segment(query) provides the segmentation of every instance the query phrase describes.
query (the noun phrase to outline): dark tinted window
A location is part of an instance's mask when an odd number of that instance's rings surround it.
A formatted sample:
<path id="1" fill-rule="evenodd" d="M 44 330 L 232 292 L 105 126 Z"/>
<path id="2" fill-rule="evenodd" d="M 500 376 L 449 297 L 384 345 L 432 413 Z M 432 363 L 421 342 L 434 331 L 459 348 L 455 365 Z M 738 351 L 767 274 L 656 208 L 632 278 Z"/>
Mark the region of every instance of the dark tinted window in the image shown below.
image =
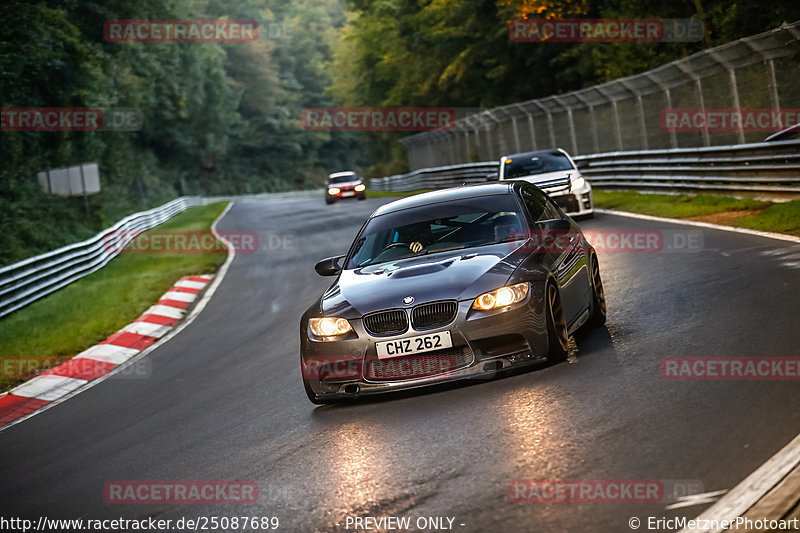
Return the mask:
<path id="1" fill-rule="evenodd" d="M 329 178 L 329 184 L 345 183 L 355 181 L 359 179 L 357 175 L 345 175 L 347 176 L 342 176 Z"/>
<path id="2" fill-rule="evenodd" d="M 574 168 L 568 158 L 563 153 L 556 151 L 548 152 L 529 154 L 522 154 L 509 157 L 504 160 L 504 178 L 509 179 L 564 170 L 570 170 Z"/>
<path id="3" fill-rule="evenodd" d="M 524 186 L 521 191 L 521 196 L 531 218 L 534 221 L 550 220 L 562 217 L 556 206 L 552 202 L 541 190 L 533 186 Z"/>
<path id="4" fill-rule="evenodd" d="M 500 194 L 445 202 L 412 208 L 372 218 L 357 239 L 353 255 L 347 266 L 351 269 L 424 254 L 480 246 L 524 238 L 525 223 L 515 196 L 511 194 Z"/>

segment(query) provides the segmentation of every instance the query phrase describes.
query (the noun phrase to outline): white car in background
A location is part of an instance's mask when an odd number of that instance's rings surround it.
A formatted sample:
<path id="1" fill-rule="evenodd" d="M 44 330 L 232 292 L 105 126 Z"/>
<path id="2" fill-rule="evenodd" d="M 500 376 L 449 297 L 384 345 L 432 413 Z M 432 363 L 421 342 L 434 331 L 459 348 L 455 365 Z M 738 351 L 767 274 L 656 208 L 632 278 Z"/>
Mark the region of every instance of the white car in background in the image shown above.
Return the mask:
<path id="1" fill-rule="evenodd" d="M 584 178 L 570 156 L 562 149 L 527 152 L 503 156 L 500 160 L 499 180 L 523 180 L 534 184 L 545 191 L 560 208 L 569 215 L 576 218 L 591 218 L 594 214 L 592 190 L 591 185 Z"/>

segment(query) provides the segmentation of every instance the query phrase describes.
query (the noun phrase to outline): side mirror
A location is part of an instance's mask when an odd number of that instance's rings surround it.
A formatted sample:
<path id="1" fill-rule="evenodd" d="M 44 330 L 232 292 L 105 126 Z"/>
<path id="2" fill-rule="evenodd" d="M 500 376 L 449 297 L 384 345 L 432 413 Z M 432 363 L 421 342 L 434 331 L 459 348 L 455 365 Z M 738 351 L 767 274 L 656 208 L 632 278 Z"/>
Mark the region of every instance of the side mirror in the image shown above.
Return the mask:
<path id="1" fill-rule="evenodd" d="M 543 231 L 548 232 L 568 232 L 571 228 L 571 224 L 567 219 L 554 219 L 548 220 L 541 222 L 541 227 Z"/>
<path id="2" fill-rule="evenodd" d="M 338 265 L 340 261 L 346 257 L 343 255 L 341 256 L 336 256 L 327 258 L 320 261 L 315 265 L 315 269 L 318 274 L 322 276 L 333 276 L 338 274 L 342 270 L 342 266 Z"/>

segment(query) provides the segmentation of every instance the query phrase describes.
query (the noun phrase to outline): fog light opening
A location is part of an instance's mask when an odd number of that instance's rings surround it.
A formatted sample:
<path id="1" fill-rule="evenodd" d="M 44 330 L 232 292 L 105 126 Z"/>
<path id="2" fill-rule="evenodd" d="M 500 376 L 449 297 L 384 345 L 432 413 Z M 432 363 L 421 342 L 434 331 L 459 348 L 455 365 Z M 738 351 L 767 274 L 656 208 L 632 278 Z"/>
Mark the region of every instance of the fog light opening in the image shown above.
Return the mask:
<path id="1" fill-rule="evenodd" d="M 345 385 L 344 391 L 346 394 L 353 395 L 357 395 L 360 391 L 360 386 L 355 384 Z"/>
<path id="2" fill-rule="evenodd" d="M 495 372 L 501 370 L 504 366 L 502 361 L 498 360 L 496 361 L 492 361 L 485 364 L 483 368 L 483 372 Z"/>

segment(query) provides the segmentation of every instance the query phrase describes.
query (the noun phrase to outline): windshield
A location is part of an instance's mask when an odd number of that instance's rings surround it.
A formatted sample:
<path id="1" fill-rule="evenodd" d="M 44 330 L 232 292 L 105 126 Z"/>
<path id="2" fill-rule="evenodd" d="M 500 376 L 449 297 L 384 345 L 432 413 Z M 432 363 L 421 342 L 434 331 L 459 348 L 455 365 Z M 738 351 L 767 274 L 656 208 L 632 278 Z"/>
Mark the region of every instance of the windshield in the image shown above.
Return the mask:
<path id="1" fill-rule="evenodd" d="M 359 178 L 354 174 L 347 175 L 334 177 L 329 177 L 329 183 L 331 184 L 348 183 L 346 182 L 358 181 Z"/>
<path id="2" fill-rule="evenodd" d="M 565 155 L 560 152 L 522 154 L 507 157 L 504 162 L 504 178 L 509 179 L 547 173 L 556 171 L 573 170 L 574 168 L 570 161 Z"/>
<path id="3" fill-rule="evenodd" d="M 524 238 L 523 233 L 523 220 L 515 197 L 509 193 L 427 205 L 378 216 L 371 219 L 356 241 L 355 249 L 347 268 L 351 269 L 430 253 L 469 248 Z"/>

